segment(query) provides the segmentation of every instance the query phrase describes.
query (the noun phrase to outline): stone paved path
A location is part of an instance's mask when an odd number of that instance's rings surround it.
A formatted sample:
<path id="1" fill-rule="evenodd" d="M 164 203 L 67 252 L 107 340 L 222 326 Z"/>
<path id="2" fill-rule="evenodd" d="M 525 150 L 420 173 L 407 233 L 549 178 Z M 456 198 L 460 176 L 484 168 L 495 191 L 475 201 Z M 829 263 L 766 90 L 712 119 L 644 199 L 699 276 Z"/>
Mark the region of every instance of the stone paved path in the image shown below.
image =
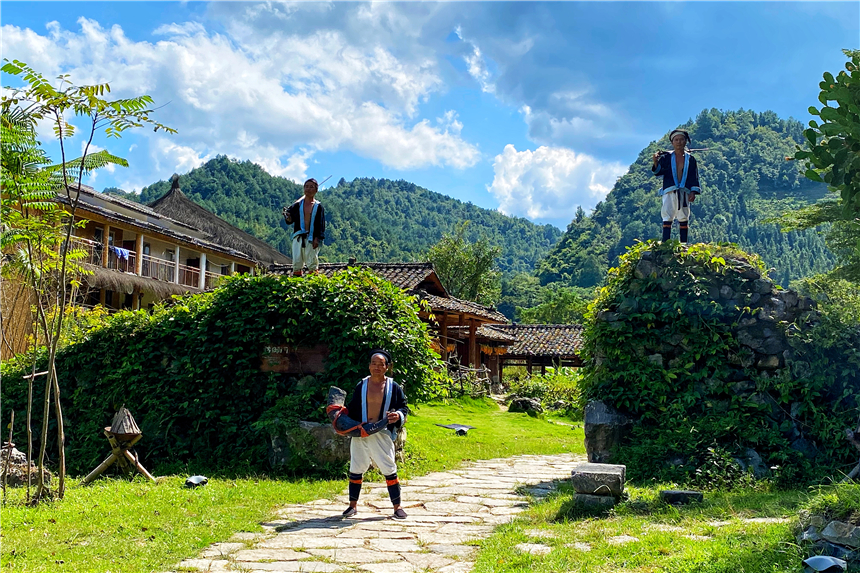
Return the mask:
<path id="1" fill-rule="evenodd" d="M 265 534 L 239 533 L 228 542 L 215 544 L 203 552 L 199 558 L 182 561 L 179 570 L 262 572 L 270 571 L 333 573 L 337 572 L 404 573 L 423 571 L 446 573 L 466 573 L 472 570 L 477 548 L 465 543 L 489 536 L 495 526 L 509 522 L 527 506 L 528 495 L 540 498 L 553 491 L 556 480 L 568 479 L 574 465 L 585 457 L 563 454 L 550 456 L 518 456 L 510 458 L 477 461 L 455 470 L 434 473 L 402 483 L 403 505 L 410 517 L 403 521 L 394 520 L 385 484 L 364 483 L 358 516 L 342 520 L 341 513 L 348 503 L 345 493 L 334 500 L 318 500 L 305 504 L 284 506 L 279 512 L 279 520 L 263 524 Z"/>

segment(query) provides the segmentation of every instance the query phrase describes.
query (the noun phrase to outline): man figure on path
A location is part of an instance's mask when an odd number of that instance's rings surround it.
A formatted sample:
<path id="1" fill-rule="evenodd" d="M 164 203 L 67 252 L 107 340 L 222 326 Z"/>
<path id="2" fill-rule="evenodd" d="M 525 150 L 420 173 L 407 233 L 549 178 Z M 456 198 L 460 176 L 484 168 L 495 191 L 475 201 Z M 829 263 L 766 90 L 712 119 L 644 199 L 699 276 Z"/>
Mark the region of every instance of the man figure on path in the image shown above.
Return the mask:
<path id="1" fill-rule="evenodd" d="M 303 268 L 307 263 L 309 273 L 316 273 L 319 264 L 318 255 L 319 249 L 325 238 L 325 218 L 324 209 L 319 201 L 314 199 L 318 189 L 318 182 L 312 178 L 304 183 L 304 196 L 288 207 L 284 207 L 283 214 L 287 225 L 293 225 L 292 242 L 293 276 L 302 276 Z"/>
<path id="2" fill-rule="evenodd" d="M 398 429 L 404 425 L 407 415 L 407 402 L 401 387 L 390 378 L 385 375 L 391 363 L 391 356 L 386 350 L 375 349 L 370 352 L 370 376 L 364 378 L 356 387 L 347 408 L 351 416 L 357 419 L 360 412 L 362 423 L 375 422 L 385 418 L 389 423 L 386 429 L 366 437 L 353 437 L 350 442 L 349 495 L 349 506 L 343 513 L 343 517 L 351 517 L 357 514 L 357 504 L 361 491 L 363 475 L 370 467 L 371 460 L 384 476 L 394 511 L 393 518 L 404 519 L 408 516 L 401 507 L 400 487 L 396 469 L 394 443 Z"/>
<path id="3" fill-rule="evenodd" d="M 663 199 L 662 206 L 662 241 L 668 241 L 671 235 L 672 224 L 676 218 L 679 222 L 680 242 L 688 244 L 688 224 L 691 206 L 697 194 L 701 192 L 696 159 L 685 148 L 691 140 L 688 131 L 677 129 L 671 132 L 669 137 L 673 147 L 673 152 L 660 151 L 653 154 L 652 171 L 654 175 L 664 177 L 660 195 Z"/>

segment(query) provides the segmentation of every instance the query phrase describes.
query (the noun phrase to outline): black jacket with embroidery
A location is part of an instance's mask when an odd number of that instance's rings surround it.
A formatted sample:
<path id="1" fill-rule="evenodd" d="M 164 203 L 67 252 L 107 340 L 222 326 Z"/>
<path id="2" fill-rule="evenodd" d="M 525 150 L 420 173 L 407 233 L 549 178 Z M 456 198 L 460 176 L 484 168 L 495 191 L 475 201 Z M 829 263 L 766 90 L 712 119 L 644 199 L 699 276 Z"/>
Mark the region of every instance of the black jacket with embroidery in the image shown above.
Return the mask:
<path id="1" fill-rule="evenodd" d="M 386 383 L 391 384 L 391 397 L 388 411 L 397 411 L 400 415 L 400 420 L 393 424 L 388 424 L 387 429 L 393 431 L 400 428 L 405 424 L 408 412 L 407 401 L 406 397 L 401 387 L 389 377 L 386 377 Z M 369 376 L 357 384 L 347 407 L 349 417 L 357 421 L 363 422 L 368 421 L 363 418 L 363 404 L 362 389 L 365 383 L 369 381 Z M 386 414 L 383 410 L 385 406 L 385 396 L 383 393 L 383 401 L 377 417 L 382 420 Z"/>
<path id="2" fill-rule="evenodd" d="M 313 222 L 313 236 L 308 238 L 312 240 L 315 238 L 319 239 L 319 243 L 323 243 L 325 238 L 325 211 L 320 201 L 314 200 L 318 205 L 316 216 Z M 293 228 L 292 234 L 294 239 L 296 234 L 301 232 L 301 213 L 303 197 L 289 206 L 287 210 L 287 217 Z M 305 231 L 310 232 L 310 222 L 306 222 L 305 227 Z"/>

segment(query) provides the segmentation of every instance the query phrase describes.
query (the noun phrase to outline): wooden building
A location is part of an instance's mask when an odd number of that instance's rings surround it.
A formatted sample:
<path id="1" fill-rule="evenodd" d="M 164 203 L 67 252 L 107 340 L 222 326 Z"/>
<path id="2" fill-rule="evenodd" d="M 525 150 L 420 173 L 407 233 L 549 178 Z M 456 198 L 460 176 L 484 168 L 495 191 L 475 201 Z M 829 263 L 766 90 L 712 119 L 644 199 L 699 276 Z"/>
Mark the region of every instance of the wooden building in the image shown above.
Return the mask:
<path id="1" fill-rule="evenodd" d="M 85 226 L 74 230 L 71 247 L 86 252 L 83 267 L 92 273 L 81 277 L 82 284 L 80 304 L 92 306 L 99 304 L 109 309 L 144 309 L 172 295 L 201 292 L 214 287 L 223 276 L 235 273 L 253 273 L 274 263 L 287 264 L 292 260 L 258 239 L 233 226 L 187 198 L 180 189 L 178 176 L 173 175 L 171 191 L 149 206 L 98 192 L 87 186 L 81 186 L 76 219 L 86 221 Z M 15 284 L 4 284 L 1 299 L 5 333 L 15 332 L 14 340 L 5 339 L 2 349 L 3 358 L 25 350 L 31 328 L 27 300 L 12 294 L 27 289 Z M 57 200 L 68 207 L 68 199 L 60 193 Z"/>

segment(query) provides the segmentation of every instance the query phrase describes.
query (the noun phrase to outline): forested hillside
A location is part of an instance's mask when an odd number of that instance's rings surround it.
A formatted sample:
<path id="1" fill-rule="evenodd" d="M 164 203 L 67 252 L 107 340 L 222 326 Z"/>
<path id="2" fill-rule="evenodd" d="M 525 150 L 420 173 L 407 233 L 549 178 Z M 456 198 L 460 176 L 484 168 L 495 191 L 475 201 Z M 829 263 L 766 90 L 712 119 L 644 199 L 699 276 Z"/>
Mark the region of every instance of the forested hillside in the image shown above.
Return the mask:
<path id="1" fill-rule="evenodd" d="M 446 233 L 453 232 L 459 224 L 469 220 L 466 235 L 471 241 L 483 235 L 503 250 L 497 264 L 503 272 L 530 272 L 563 233 L 551 225 L 537 225 L 523 218 L 511 217 L 433 192 L 408 182 L 369 178 L 362 178 L 347 182 L 341 179 L 337 186 L 323 189 L 317 196 L 326 209 L 327 227 L 326 245 L 321 254 L 326 261 L 346 261 L 350 256 L 362 261 L 404 261 L 417 260 Z M 283 178 L 271 176 L 251 161 L 242 162 L 220 156 L 180 177 L 182 191 L 195 201 L 231 223 L 289 254 L 289 236 L 280 210 L 301 196 L 301 186 Z M 142 189 L 139 200 L 148 203 L 166 193 L 171 185 L 166 181 L 160 181 Z"/>
<path id="2" fill-rule="evenodd" d="M 782 234 L 775 224 L 764 224 L 763 220 L 822 198 L 827 188 L 804 178 L 795 162 L 786 161 L 785 157 L 794 153 L 796 143 L 801 142 L 803 126 L 797 121 L 779 119 L 774 112 L 757 113 L 745 110 L 724 112 L 713 109 L 704 112 L 686 126 L 693 140 L 692 148 L 709 148 L 694 154 L 698 160 L 703 193 L 696 198 L 690 225 L 691 242 L 736 242 L 745 250 L 759 254 L 768 265 L 777 269 L 771 276 L 785 286 L 789 280 L 829 270 L 836 260 L 825 246 L 823 237 L 814 230 Z M 660 238 L 660 180 L 650 173 L 652 154 L 659 149 L 672 149 L 666 136 L 643 150 L 627 173 L 621 177 L 607 197 L 588 216 L 580 210 L 560 241 L 538 266 L 537 272 L 542 284 L 557 283 L 586 287 L 602 282 L 607 269 L 617 263 L 617 257 L 637 240 Z M 672 236 L 677 238 L 677 225 Z"/>

